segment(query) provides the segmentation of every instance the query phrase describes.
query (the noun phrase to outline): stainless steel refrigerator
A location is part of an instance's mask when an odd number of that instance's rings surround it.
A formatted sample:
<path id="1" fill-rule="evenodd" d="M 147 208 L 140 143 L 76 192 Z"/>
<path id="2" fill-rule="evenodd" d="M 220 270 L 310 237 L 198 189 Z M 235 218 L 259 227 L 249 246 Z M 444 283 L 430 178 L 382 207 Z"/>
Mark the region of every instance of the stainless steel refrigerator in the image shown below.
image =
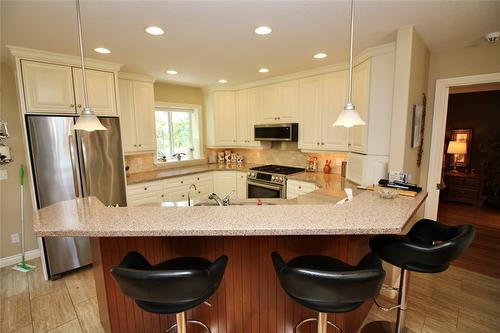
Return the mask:
<path id="1" fill-rule="evenodd" d="M 82 197 L 95 196 L 105 205 L 126 205 L 125 180 L 119 122 L 119 118 L 99 118 L 107 130 L 90 132 L 72 130 L 72 126 L 75 122 L 75 117 L 55 116 L 26 116 L 32 169 L 38 208 L 42 208 L 57 202 Z M 89 239 L 85 237 L 43 237 L 43 243 L 49 279 L 59 278 L 62 273 L 90 264 L 92 260 Z"/>

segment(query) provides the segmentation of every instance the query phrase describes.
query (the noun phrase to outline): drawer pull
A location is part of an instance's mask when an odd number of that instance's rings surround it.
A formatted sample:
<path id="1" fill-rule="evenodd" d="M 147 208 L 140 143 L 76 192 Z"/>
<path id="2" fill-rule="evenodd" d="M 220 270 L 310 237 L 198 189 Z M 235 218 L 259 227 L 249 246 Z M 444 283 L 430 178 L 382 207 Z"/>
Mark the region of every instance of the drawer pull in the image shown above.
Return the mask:
<path id="1" fill-rule="evenodd" d="M 145 192 L 148 188 L 146 187 L 144 188 Z"/>
<path id="2" fill-rule="evenodd" d="M 201 194 L 201 191 L 198 191 L 198 194 Z"/>
<path id="3" fill-rule="evenodd" d="M 185 183 L 183 182 L 185 181 L 180 181 L 181 184 Z"/>
<path id="4" fill-rule="evenodd" d="M 198 182 L 200 179 L 198 176 L 197 178 Z"/>
<path id="5" fill-rule="evenodd" d="M 161 197 L 164 198 L 164 194 L 162 194 Z"/>
<path id="6" fill-rule="evenodd" d="M 302 189 L 301 185 L 300 187 L 299 185 L 298 189 Z"/>
<path id="7" fill-rule="evenodd" d="M 181 195 L 184 199 L 185 195 L 184 194 Z"/>

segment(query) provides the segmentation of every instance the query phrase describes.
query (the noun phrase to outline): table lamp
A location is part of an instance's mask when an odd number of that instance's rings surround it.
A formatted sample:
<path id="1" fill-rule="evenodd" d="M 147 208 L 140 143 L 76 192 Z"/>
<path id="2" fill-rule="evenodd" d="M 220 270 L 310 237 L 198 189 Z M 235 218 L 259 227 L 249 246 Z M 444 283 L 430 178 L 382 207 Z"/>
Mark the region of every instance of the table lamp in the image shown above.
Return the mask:
<path id="1" fill-rule="evenodd" d="M 466 142 L 452 141 L 450 141 L 448 145 L 447 154 L 453 154 L 454 156 L 453 170 L 450 172 L 458 172 L 456 168 L 456 166 L 458 155 L 465 154 L 467 153 L 467 146 Z"/>

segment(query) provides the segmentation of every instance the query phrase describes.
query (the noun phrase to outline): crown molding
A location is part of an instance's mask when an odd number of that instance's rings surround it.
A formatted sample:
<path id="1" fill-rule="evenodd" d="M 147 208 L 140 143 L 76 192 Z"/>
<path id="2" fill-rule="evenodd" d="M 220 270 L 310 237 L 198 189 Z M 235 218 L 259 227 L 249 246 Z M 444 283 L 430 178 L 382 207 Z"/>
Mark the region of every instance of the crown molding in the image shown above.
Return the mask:
<path id="1" fill-rule="evenodd" d="M 236 85 L 216 86 L 214 85 L 201 88 L 204 92 L 215 91 L 229 91 L 245 89 L 272 84 L 319 75 L 348 69 L 349 64 L 347 61 L 338 63 L 306 70 L 279 76 L 267 79 L 255 81 Z M 372 47 L 366 49 L 357 55 L 354 59 L 354 64 L 355 66 L 373 57 L 395 52 L 396 46 L 395 42 L 394 42 Z"/>
<path id="2" fill-rule="evenodd" d="M 10 45 L 5 45 L 15 59 L 19 59 L 48 62 L 79 67 L 81 66 L 80 57 L 64 54 L 40 50 L 32 49 Z M 118 72 L 123 65 L 122 64 L 89 58 L 85 58 L 85 64 L 88 68 Z"/>
<path id="3" fill-rule="evenodd" d="M 137 81 L 141 81 L 150 83 L 154 83 L 155 81 L 155 79 L 147 75 L 143 74 L 136 73 L 118 72 L 118 78 L 120 79 L 124 79 Z"/>

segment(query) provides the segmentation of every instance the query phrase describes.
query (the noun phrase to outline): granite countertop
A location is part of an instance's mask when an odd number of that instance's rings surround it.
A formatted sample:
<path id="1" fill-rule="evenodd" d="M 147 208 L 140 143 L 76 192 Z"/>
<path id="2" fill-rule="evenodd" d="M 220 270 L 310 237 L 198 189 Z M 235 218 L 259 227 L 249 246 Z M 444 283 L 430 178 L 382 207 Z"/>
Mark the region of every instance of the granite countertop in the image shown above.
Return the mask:
<path id="1" fill-rule="evenodd" d="M 394 199 L 383 199 L 373 192 L 363 191 L 355 196 L 353 201 L 340 204 L 335 204 L 340 198 L 321 189 L 314 192 L 289 201 L 285 204 L 255 206 L 234 206 L 222 207 L 214 206 L 182 207 L 176 206 L 167 208 L 163 207 L 106 207 L 95 197 L 63 201 L 36 211 L 33 217 L 34 235 L 39 236 L 78 236 L 101 237 L 130 236 L 240 236 L 265 235 L 314 235 L 393 234 L 401 233 L 407 223 L 426 198 L 427 193 L 420 193 L 414 198 L 401 196 Z"/>
<path id="2" fill-rule="evenodd" d="M 127 185 L 131 185 L 146 182 L 160 180 L 177 177 L 212 171 L 240 171 L 247 172 L 250 168 L 258 166 L 258 164 L 243 163 L 242 165 L 232 164 L 227 165 L 225 164 L 221 165 L 217 164 L 206 164 L 186 167 L 167 169 L 160 169 L 146 172 L 132 173 L 127 175 Z"/>

